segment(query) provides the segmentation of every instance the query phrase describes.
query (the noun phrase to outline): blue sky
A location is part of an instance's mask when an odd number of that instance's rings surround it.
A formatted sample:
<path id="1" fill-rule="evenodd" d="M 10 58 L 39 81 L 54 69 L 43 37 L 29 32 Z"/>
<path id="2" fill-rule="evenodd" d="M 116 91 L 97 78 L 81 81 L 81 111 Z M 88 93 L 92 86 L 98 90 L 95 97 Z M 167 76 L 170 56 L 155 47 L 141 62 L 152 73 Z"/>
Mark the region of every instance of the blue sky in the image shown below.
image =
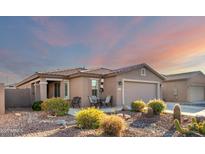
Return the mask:
<path id="1" fill-rule="evenodd" d="M 82 66 L 87 67 L 95 67 L 99 66 L 111 68 L 116 68 L 146 62 L 162 73 L 173 73 L 197 70 L 205 71 L 204 65 L 205 63 L 205 17 L 0 17 L 0 82 L 11 83 L 16 82 L 37 71 L 42 71 L 50 69 L 76 67 Z"/>

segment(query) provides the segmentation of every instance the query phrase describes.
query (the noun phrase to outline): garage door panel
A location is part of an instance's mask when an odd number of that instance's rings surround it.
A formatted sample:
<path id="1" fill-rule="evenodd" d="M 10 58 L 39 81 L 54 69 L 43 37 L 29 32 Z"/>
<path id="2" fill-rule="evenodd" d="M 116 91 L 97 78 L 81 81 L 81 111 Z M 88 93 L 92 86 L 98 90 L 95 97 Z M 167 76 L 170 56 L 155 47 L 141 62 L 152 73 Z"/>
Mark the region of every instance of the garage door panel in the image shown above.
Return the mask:
<path id="1" fill-rule="evenodd" d="M 157 98 L 157 84 L 153 83 L 146 83 L 134 82 L 130 82 L 126 81 L 124 87 L 124 101 L 125 105 L 130 106 L 131 102 L 133 102 L 133 101 L 142 99 L 143 101 L 147 102 L 151 99 L 153 99 Z"/>
<path id="2" fill-rule="evenodd" d="M 203 101 L 204 99 L 205 91 L 204 90 L 205 88 L 203 87 L 195 86 L 191 86 L 193 87 L 189 87 L 188 92 L 188 97 L 190 102 L 199 101 Z"/>

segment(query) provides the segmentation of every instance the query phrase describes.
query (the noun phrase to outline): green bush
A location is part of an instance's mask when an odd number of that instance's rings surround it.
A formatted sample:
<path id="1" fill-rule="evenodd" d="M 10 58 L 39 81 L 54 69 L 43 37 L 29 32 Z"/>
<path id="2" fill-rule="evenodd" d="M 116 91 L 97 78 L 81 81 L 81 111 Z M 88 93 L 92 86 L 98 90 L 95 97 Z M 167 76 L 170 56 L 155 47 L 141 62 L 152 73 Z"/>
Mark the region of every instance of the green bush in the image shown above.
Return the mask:
<path id="1" fill-rule="evenodd" d="M 95 129 L 99 128 L 100 124 L 100 122 L 104 117 L 105 116 L 104 112 L 98 109 L 92 108 L 86 108 L 88 109 L 83 109 L 79 111 L 76 115 L 76 119 L 78 127 L 88 129 Z"/>
<path id="2" fill-rule="evenodd" d="M 32 109 L 35 111 L 41 111 L 41 104 L 44 102 L 40 101 L 35 101 L 32 106 Z"/>
<path id="3" fill-rule="evenodd" d="M 152 108 L 155 115 L 158 115 L 159 114 L 166 109 L 166 104 L 164 103 L 165 102 L 159 99 L 153 99 L 155 100 L 150 100 L 148 104 L 149 105 L 147 106 Z"/>
<path id="4" fill-rule="evenodd" d="M 142 100 L 137 100 L 133 102 L 132 101 L 131 106 L 132 110 L 138 112 L 142 112 L 146 105 Z"/>
<path id="5" fill-rule="evenodd" d="M 51 114 L 59 116 L 62 116 L 67 114 L 69 110 L 69 103 L 63 99 L 61 98 L 50 98 L 52 99 L 48 99 L 44 101 L 41 105 L 42 110 L 43 110 Z"/>
<path id="6" fill-rule="evenodd" d="M 101 121 L 101 122 L 100 126 L 103 131 L 106 135 L 113 136 L 121 136 L 122 132 L 125 130 L 126 126 L 124 119 L 118 116 L 114 115 L 108 115 L 110 116 L 105 116 Z"/>

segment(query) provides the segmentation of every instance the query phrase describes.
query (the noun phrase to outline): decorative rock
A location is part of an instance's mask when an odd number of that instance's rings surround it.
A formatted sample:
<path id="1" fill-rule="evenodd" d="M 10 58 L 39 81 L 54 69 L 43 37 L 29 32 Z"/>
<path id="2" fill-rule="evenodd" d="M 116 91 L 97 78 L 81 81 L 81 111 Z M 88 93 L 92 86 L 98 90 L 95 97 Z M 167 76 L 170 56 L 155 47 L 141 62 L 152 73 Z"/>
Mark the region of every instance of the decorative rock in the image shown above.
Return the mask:
<path id="1" fill-rule="evenodd" d="M 16 116 L 21 116 L 21 114 L 19 113 L 15 113 Z"/>
<path id="2" fill-rule="evenodd" d="M 149 117 L 153 117 L 154 113 L 152 108 L 148 107 L 147 110 L 146 117 L 151 118 Z"/>
<path id="3" fill-rule="evenodd" d="M 67 125 L 67 122 L 64 120 L 56 120 L 56 124 L 63 126 Z"/>
<path id="4" fill-rule="evenodd" d="M 190 120 L 187 118 L 183 118 L 183 122 L 188 122 Z"/>
<path id="5" fill-rule="evenodd" d="M 47 115 L 48 118 L 55 118 L 56 116 L 51 115 Z"/>
<path id="6" fill-rule="evenodd" d="M 123 109 L 121 110 L 126 111 L 130 110 L 129 109 L 128 106 L 124 105 L 123 104 Z"/>
<path id="7" fill-rule="evenodd" d="M 67 122 L 67 125 L 72 125 L 76 124 L 76 121 L 75 120 Z"/>
<path id="8" fill-rule="evenodd" d="M 127 114 L 123 114 L 121 113 L 116 115 L 126 120 L 130 119 L 131 117 L 131 116 Z"/>
<path id="9" fill-rule="evenodd" d="M 157 124 L 153 123 L 149 126 L 154 127 L 156 127 L 156 125 Z"/>
<path id="10" fill-rule="evenodd" d="M 205 121 L 205 117 L 203 116 L 197 115 L 196 118 L 197 122 L 201 122 Z"/>

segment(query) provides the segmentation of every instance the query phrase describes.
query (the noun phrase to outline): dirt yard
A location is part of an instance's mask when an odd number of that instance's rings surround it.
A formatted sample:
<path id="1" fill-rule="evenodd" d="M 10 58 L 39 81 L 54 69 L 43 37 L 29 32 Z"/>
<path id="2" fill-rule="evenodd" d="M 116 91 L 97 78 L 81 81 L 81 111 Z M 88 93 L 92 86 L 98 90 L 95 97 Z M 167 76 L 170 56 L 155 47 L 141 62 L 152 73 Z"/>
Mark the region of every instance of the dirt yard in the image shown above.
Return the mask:
<path id="1" fill-rule="evenodd" d="M 74 137 L 97 136 L 103 136 L 101 130 L 83 130 L 76 127 L 75 121 L 73 116 L 69 116 L 57 117 L 48 116 L 43 112 L 34 112 L 28 109 L 14 109 L 7 111 L 6 115 L 0 115 L 0 136 L 23 136 L 46 137 Z M 132 137 L 162 137 L 183 136 L 176 132 L 172 122 L 172 114 L 163 114 L 160 116 L 156 116 L 152 118 L 147 118 L 143 116 L 139 113 L 127 112 L 123 112 L 132 116 L 127 122 L 127 126 L 128 126 L 126 130 L 123 134 L 123 136 Z M 182 125 L 187 125 L 191 121 L 191 117 L 183 116 L 183 120 Z"/>

